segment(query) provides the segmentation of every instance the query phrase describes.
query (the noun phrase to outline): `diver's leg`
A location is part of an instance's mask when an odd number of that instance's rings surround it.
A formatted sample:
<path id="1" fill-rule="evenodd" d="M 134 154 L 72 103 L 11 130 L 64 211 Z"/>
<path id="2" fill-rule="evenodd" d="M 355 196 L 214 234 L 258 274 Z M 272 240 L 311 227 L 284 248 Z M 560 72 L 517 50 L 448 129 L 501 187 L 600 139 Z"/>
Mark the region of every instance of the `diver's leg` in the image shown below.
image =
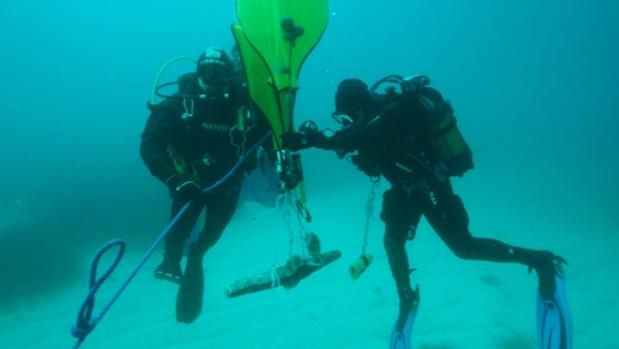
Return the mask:
<path id="1" fill-rule="evenodd" d="M 219 193 L 211 195 L 207 195 L 206 200 L 207 214 L 206 214 L 204 227 L 196 241 L 191 246 L 190 251 L 193 250 L 193 254 L 202 258 L 205 253 L 219 240 L 222 235 L 224 230 L 231 220 L 235 212 L 239 197 L 240 191 L 236 190 L 231 192 Z"/>
<path id="2" fill-rule="evenodd" d="M 410 349 L 413 324 L 419 299 L 419 292 L 411 288 L 410 275 L 411 271 L 408 257 L 405 247 L 411 229 L 417 226 L 421 216 L 421 212 L 403 190 L 393 188 L 385 192 L 383 202 L 383 208 L 381 214 L 381 218 L 385 223 L 384 245 L 392 274 L 395 280 L 400 303 L 398 317 L 391 336 L 390 349 Z"/>
<path id="3" fill-rule="evenodd" d="M 426 216 L 430 223 L 441 238 L 458 257 L 466 259 L 484 260 L 498 262 L 509 262 L 523 264 L 536 271 L 539 279 L 538 314 L 538 335 L 540 343 L 540 347 L 552 349 L 570 349 L 572 341 L 572 323 L 570 310 L 565 291 L 563 275 L 561 265 L 566 262 L 563 258 L 548 251 L 533 250 L 510 245 L 494 239 L 473 237 L 468 228 L 469 219 L 461 199 L 454 194 L 438 197 L 436 206 L 427 211 Z"/>
<path id="4" fill-rule="evenodd" d="M 434 229 L 451 250 L 460 258 L 474 260 L 482 260 L 498 262 L 508 262 L 524 264 L 537 271 L 540 278 L 540 290 L 547 295 L 554 293 L 554 272 L 556 263 L 562 261 L 561 257 L 556 256 L 550 252 L 523 248 L 507 244 L 495 239 L 473 237 L 468 228 L 469 222 L 468 215 L 459 196 L 452 194 L 438 197 L 435 206 L 426 211 L 426 217 Z"/>
<path id="5" fill-rule="evenodd" d="M 184 216 L 180 218 L 176 225 L 172 229 L 167 236 L 164 243 L 164 259 L 156 269 L 154 274 L 156 278 L 168 280 L 179 284 L 182 273 L 180 262 L 182 258 L 184 242 L 188 239 L 193 228 L 203 208 L 203 204 L 199 202 L 195 202 L 189 207 Z M 185 204 L 173 199 L 171 213 L 171 221 L 175 218 Z"/>
<path id="6" fill-rule="evenodd" d="M 202 262 L 205 254 L 220 238 L 225 228 L 230 221 L 235 211 L 239 195 L 239 191 L 212 194 L 206 194 L 205 201 L 207 209 L 206 216 L 205 225 L 197 240 L 192 243 L 189 249 L 185 271 L 177 297 L 177 321 L 187 323 L 193 322 L 200 314 L 202 306 L 204 285 L 204 275 Z"/>

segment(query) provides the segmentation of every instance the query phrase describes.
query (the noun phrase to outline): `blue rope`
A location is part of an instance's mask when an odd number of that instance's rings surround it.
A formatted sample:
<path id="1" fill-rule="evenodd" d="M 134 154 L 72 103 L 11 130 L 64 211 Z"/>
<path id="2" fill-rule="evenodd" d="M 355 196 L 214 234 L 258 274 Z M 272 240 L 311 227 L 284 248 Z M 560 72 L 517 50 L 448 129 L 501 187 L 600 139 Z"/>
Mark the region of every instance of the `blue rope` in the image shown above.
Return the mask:
<path id="1" fill-rule="evenodd" d="M 101 247 L 97 252 L 92 262 L 90 276 L 88 293 L 78 312 L 77 322 L 71 327 L 71 334 L 78 339 L 72 349 L 78 349 L 86 338 L 93 330 L 129 285 L 134 278 L 157 249 L 169 233 L 186 213 L 190 207 L 195 204 L 193 200 L 185 204 L 156 240 L 150 247 L 126 280 L 99 314 L 95 316 L 92 315 L 95 303 L 95 295 L 98 290 L 111 274 L 118 265 L 123 256 L 126 244 L 121 240 L 112 240 Z M 268 132 L 242 156 L 236 164 L 230 169 L 226 175 L 211 185 L 203 189 L 201 193 L 205 194 L 217 188 L 231 178 L 250 155 L 265 141 L 270 137 L 272 133 Z M 118 246 L 119 250 L 114 261 L 110 267 L 101 278 L 97 279 L 96 274 L 98 265 L 101 258 L 106 252 L 114 246 Z"/>
<path id="2" fill-rule="evenodd" d="M 89 291 L 87 296 L 79 310 L 76 324 L 73 325 L 71 331 L 72 335 L 80 339 L 80 342 L 93 330 L 102 314 L 97 316 L 93 320 L 92 313 L 94 308 L 95 296 L 96 293 L 103 283 L 106 281 L 113 271 L 118 265 L 123 256 L 126 245 L 124 241 L 120 240 L 112 240 L 100 248 L 97 252 L 91 264 L 89 286 Z M 102 256 L 110 249 L 116 246 L 120 247 L 114 261 L 102 277 L 97 280 L 96 277 L 98 264 Z"/>

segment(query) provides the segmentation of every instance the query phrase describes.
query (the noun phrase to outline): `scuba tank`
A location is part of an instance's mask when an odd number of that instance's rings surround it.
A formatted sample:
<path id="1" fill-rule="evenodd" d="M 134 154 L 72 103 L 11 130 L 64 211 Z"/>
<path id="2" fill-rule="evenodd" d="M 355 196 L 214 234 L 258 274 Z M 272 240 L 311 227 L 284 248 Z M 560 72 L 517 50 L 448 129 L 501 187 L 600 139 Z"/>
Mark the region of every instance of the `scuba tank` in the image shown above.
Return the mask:
<path id="1" fill-rule="evenodd" d="M 438 110 L 434 124 L 433 137 L 433 148 L 435 149 L 437 157 L 446 167 L 446 174 L 450 176 L 461 176 L 467 171 L 474 168 L 474 166 L 471 149 L 465 141 L 460 131 L 457 126 L 457 122 L 450 104 L 447 102 L 443 102 L 443 106 L 444 110 Z"/>
<path id="2" fill-rule="evenodd" d="M 388 102 L 406 95 L 415 95 L 431 119 L 432 129 L 432 146 L 435 152 L 436 158 L 445 175 L 450 176 L 461 176 L 466 172 L 474 167 L 472 152 L 458 128 L 453 109 L 450 103 L 444 100 L 438 91 L 428 87 L 431 81 L 427 76 L 421 75 L 405 78 L 399 75 L 390 75 L 378 81 L 370 88 L 370 92 L 376 100 Z M 393 86 L 388 86 L 383 94 L 377 93 L 378 88 L 385 83 L 399 86 L 400 92 Z"/>

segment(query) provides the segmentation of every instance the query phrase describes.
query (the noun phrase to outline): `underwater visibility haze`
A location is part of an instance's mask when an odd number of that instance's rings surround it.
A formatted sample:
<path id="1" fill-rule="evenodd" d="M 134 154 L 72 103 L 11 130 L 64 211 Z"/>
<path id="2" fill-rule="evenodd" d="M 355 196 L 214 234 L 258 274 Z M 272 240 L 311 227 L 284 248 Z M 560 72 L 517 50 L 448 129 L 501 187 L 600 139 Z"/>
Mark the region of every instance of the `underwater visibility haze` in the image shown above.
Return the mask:
<path id="1" fill-rule="evenodd" d="M 619 131 L 619 3 L 607 0 L 489 1 L 329 0 L 327 30 L 307 56 L 300 71 L 294 109 L 294 128 L 311 119 L 322 129 L 341 129 L 333 119 L 336 91 L 342 79 L 359 78 L 369 85 L 388 75 L 425 75 L 453 108 L 457 126 L 472 151 L 475 167 L 451 182 L 467 210 L 471 234 L 537 250 L 550 250 L 566 259 L 565 286 L 572 310 L 574 348 L 617 349 L 616 320 L 619 316 L 619 258 L 616 252 L 619 241 L 619 163 L 616 150 Z M 158 70 L 174 56 L 199 57 L 208 47 L 219 46 L 230 54 L 235 41 L 230 26 L 238 22 L 235 1 L 37 1 L 5 3 L 0 9 L 1 71 L 2 75 L 0 149 L 0 348 L 68 348 L 76 342 L 69 332 L 87 289 L 91 257 L 104 242 L 118 238 L 126 241 L 125 257 L 98 294 L 96 312 L 106 303 L 170 220 L 170 196 L 166 187 L 152 175 L 140 156 L 141 136 L 151 112 L 147 107 Z M 306 228 L 319 236 L 323 251 L 337 250 L 341 256 L 295 285 L 229 298 L 225 287 L 236 280 L 274 270 L 289 259 L 290 216 L 275 205 L 271 179 L 246 180 L 245 194 L 219 241 L 204 257 L 204 293 L 201 317 L 190 324 L 178 323 L 175 311 L 178 285 L 152 277 L 162 255 L 159 249 L 84 343 L 82 348 L 376 348 L 407 349 L 390 345 L 390 336 L 398 315 L 398 294 L 384 245 L 385 224 L 381 218 L 383 194 L 391 185 L 383 178 L 376 189 L 374 211 L 366 223 L 366 205 L 373 183 L 346 158 L 317 148 L 301 152 L 308 210 L 313 218 Z M 538 349 L 536 327 L 537 276 L 522 265 L 465 260 L 453 254 L 424 218 L 406 248 L 410 260 L 412 285 L 419 285 L 421 297 L 416 315 L 411 348 L 432 349 L 481 348 Z M 359 257 L 366 228 L 373 261 L 356 281 L 349 277 L 348 266 Z M 194 63 L 182 61 L 165 70 L 160 82 L 176 81 L 178 75 L 197 71 Z M 98 274 L 102 274 L 114 257 L 104 255 Z M 248 198 L 253 195 L 272 200 L 267 205 Z"/>

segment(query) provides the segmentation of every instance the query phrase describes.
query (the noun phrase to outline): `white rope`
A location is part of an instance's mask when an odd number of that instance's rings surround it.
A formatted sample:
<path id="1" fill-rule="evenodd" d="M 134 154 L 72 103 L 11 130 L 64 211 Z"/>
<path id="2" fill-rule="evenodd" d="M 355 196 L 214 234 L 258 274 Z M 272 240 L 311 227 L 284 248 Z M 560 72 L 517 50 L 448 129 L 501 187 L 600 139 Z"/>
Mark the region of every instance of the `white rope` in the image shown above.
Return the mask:
<path id="1" fill-rule="evenodd" d="M 189 99 L 185 98 L 184 100 L 183 98 L 183 106 L 185 110 L 185 111 L 181 117 L 181 119 L 185 121 L 193 117 L 194 113 L 195 106 L 194 101 L 193 99 Z"/>
<path id="2" fill-rule="evenodd" d="M 296 199 L 295 202 L 295 209 L 294 211 L 296 215 L 298 227 L 298 234 L 296 237 L 296 241 L 299 246 L 300 252 L 301 250 L 301 255 L 304 259 L 307 258 L 307 247 L 306 243 L 307 239 L 307 231 L 304 224 L 303 219 L 299 211 L 296 206 Z"/>
<path id="3" fill-rule="evenodd" d="M 289 257 L 293 257 L 295 239 L 295 235 L 294 230 L 292 226 L 292 220 L 291 215 L 292 217 L 290 202 L 290 191 L 284 193 L 284 203 L 282 207 L 282 210 L 284 222 L 288 230 L 288 240 L 289 244 L 288 251 Z"/>
<path id="4" fill-rule="evenodd" d="M 279 195 L 276 201 L 276 207 L 282 210 L 283 219 L 288 231 L 288 257 L 293 258 L 295 250 L 295 245 L 297 245 L 303 259 L 307 259 L 308 254 L 306 244 L 307 231 L 304 225 L 303 218 L 296 205 L 297 201 L 296 191 L 292 190 L 289 190 Z M 280 286 L 281 282 L 275 266 L 276 254 L 270 268 L 270 273 L 272 281 L 271 286 L 273 288 Z M 293 225 L 293 213 L 296 217 L 297 230 Z M 318 265 L 321 263 L 311 262 Z"/>
<path id="5" fill-rule="evenodd" d="M 239 125 L 233 125 L 235 126 L 231 127 L 228 134 L 230 142 L 235 149 L 236 154 L 240 158 L 245 153 L 246 149 L 247 138 L 247 134 L 250 130 L 242 130 L 237 126 Z M 233 133 L 238 130 L 238 131 L 241 136 L 241 139 L 239 144 L 236 143 L 234 137 Z"/>
<path id="6" fill-rule="evenodd" d="M 273 265 L 272 263 L 270 270 L 271 278 L 272 282 L 271 284 L 271 288 L 275 288 L 280 286 L 281 284 L 281 280 L 278 273 L 277 274 L 277 270 L 274 263 Z"/>
<path id="7" fill-rule="evenodd" d="M 294 190 L 290 190 L 281 195 L 284 195 L 282 209 L 284 220 L 289 232 L 289 257 L 293 257 L 295 250 L 295 245 L 296 245 L 302 257 L 306 258 L 308 254 L 307 252 L 306 243 L 307 231 L 304 224 L 303 218 L 297 207 L 297 198 Z M 293 214 L 296 219 L 296 227 L 293 227 Z M 278 198 L 278 207 L 280 200 L 282 198 Z"/>
<path id="8" fill-rule="evenodd" d="M 371 179 L 372 183 L 372 188 L 367 200 L 365 209 L 366 213 L 366 217 L 364 231 L 364 235 L 362 244 L 362 248 L 361 255 L 365 254 L 367 249 L 369 232 L 371 220 L 375 209 L 375 204 L 376 190 L 378 186 L 380 178 L 376 177 Z"/>

